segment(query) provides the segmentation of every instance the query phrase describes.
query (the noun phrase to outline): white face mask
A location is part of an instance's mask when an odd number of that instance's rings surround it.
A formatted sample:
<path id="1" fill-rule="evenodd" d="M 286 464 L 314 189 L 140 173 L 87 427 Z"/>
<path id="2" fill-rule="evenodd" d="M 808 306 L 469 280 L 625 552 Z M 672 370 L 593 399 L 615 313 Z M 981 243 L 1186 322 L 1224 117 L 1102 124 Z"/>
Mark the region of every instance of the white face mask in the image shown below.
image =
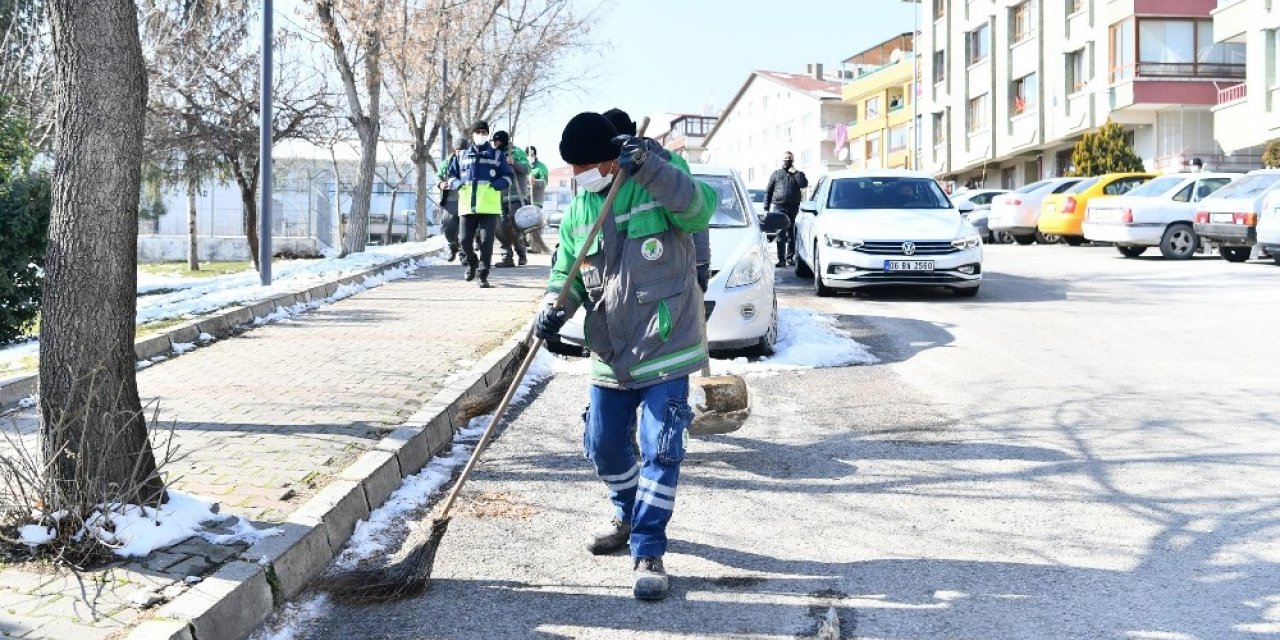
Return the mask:
<path id="1" fill-rule="evenodd" d="M 484 134 L 480 134 L 476 133 L 478 134 L 473 134 L 473 143 L 477 146 L 481 146 L 487 143 L 490 139 L 488 135 Z"/>
<path id="2" fill-rule="evenodd" d="M 575 176 L 578 185 L 585 190 L 594 193 L 598 193 L 609 187 L 613 178 L 612 174 L 602 174 L 597 166 Z"/>

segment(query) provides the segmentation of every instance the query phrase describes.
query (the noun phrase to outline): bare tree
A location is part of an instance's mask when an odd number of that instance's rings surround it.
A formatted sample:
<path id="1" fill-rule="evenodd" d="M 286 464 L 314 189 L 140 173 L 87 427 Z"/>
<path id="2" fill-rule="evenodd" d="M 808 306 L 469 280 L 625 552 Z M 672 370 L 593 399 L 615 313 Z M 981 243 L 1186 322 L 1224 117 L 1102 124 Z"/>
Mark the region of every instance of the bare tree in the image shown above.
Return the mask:
<path id="1" fill-rule="evenodd" d="M 239 188 L 243 214 L 242 223 L 254 264 L 258 266 L 259 90 L 260 49 L 252 44 L 248 28 L 257 4 L 238 0 L 145 0 L 148 52 L 153 54 L 151 69 L 155 89 L 150 105 L 153 125 L 154 146 L 174 149 L 197 158 L 205 154 L 212 157 L 220 174 L 231 177 Z M 318 139 L 334 109 L 321 75 L 308 70 L 290 50 L 297 41 L 279 34 L 275 39 L 278 62 L 273 87 L 273 143 L 294 139 Z"/>
<path id="2" fill-rule="evenodd" d="M 352 196 L 351 212 L 342 246 L 342 255 L 364 251 L 368 238 L 368 222 L 381 122 L 382 52 L 385 25 L 383 21 L 387 0 L 313 0 L 316 18 L 322 28 L 325 42 L 332 52 L 349 110 L 348 118 L 360 141 L 360 165 Z"/>
<path id="3" fill-rule="evenodd" d="M 59 157 L 53 169 L 53 197 L 45 271 L 39 365 L 44 452 L 50 474 L 62 493 L 75 497 L 86 485 L 108 483 L 139 489 L 132 499 L 143 504 L 159 504 L 164 490 L 151 447 L 137 389 L 133 343 L 136 313 L 136 243 L 147 85 L 145 64 L 138 35 L 137 9 L 132 0 L 49 0 L 48 10 L 55 61 L 53 83 L 56 112 L 54 148 Z M 81 477 L 84 469 L 95 469 L 96 478 Z M 52 429 L 73 420 L 70 428 Z M 101 444 L 82 448 L 85 441 Z"/>
<path id="4" fill-rule="evenodd" d="M 468 79 L 467 70 L 475 66 L 474 59 L 485 54 L 480 47 L 483 40 L 474 36 L 490 29 L 499 10 L 507 0 L 473 0 L 467 3 L 451 0 L 402 0 L 395 35 L 387 39 L 384 48 L 389 73 L 386 78 L 388 94 L 410 135 L 411 143 L 411 161 L 414 167 L 416 184 L 415 215 L 418 241 L 425 239 L 428 222 L 426 216 L 428 186 L 428 165 L 435 167 L 431 152 L 450 114 L 450 108 Z M 446 63 L 452 69 L 446 86 L 444 70 Z"/>
<path id="5" fill-rule="evenodd" d="M 392 244 L 393 225 L 395 220 L 396 202 L 399 190 L 407 183 L 412 173 L 409 167 L 403 166 L 396 159 L 392 150 L 388 147 L 387 154 L 390 162 L 381 166 L 381 171 L 377 172 L 378 177 L 391 191 L 391 195 L 384 235 L 384 244 Z"/>
<path id="6" fill-rule="evenodd" d="M 47 0 L 0 0 L 0 95 L 7 97 L 10 108 L 28 123 L 27 132 L 29 146 L 39 152 L 48 151 L 53 131 L 54 109 L 52 82 L 53 66 L 52 46 L 45 6 Z"/>

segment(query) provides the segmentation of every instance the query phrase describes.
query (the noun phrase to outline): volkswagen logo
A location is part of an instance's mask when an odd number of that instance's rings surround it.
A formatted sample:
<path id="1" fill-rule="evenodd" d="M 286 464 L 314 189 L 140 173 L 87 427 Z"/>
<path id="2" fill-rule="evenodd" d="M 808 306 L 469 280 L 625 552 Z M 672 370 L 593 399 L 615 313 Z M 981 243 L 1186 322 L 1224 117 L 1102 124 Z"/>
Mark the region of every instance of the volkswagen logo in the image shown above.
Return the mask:
<path id="1" fill-rule="evenodd" d="M 916 245 L 912 242 L 904 242 L 902 245 L 902 254 L 909 256 L 914 255 L 916 251 Z"/>

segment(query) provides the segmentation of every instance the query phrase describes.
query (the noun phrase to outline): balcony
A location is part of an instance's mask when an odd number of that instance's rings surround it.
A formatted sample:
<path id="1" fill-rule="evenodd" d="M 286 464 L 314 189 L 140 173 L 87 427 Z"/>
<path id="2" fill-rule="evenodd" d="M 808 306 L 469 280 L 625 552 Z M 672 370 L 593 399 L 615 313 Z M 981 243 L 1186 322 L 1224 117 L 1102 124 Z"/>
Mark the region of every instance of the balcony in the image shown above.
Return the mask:
<path id="1" fill-rule="evenodd" d="M 1136 65 L 1136 74 L 1137 78 L 1156 79 L 1176 78 L 1183 79 L 1236 79 L 1243 80 L 1246 76 L 1246 65 L 1239 63 L 1204 63 L 1200 62 L 1184 63 L 1169 63 L 1141 62 Z"/>
<path id="2" fill-rule="evenodd" d="M 1224 88 L 1218 90 L 1217 104 L 1221 106 L 1245 100 L 1247 97 L 1247 83 L 1241 83 Z"/>

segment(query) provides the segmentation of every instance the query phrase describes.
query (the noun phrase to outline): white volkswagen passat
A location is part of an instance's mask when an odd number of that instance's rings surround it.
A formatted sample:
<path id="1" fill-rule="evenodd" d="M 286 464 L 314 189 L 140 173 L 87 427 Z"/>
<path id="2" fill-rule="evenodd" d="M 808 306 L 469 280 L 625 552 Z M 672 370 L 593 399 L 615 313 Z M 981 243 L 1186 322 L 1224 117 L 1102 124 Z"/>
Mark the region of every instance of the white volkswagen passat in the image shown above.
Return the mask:
<path id="1" fill-rule="evenodd" d="M 982 277 L 983 247 L 978 231 L 960 215 L 972 209 L 973 203 L 962 203 L 957 209 L 932 177 L 915 171 L 839 171 L 823 177 L 815 188 L 814 199 L 803 203 L 797 221 L 797 276 L 813 278 L 815 294 L 828 297 L 836 290 L 882 285 L 911 285 L 948 287 L 963 298 L 977 295 Z"/>
<path id="2" fill-rule="evenodd" d="M 761 355 L 772 354 L 778 335 L 777 304 L 774 286 L 775 274 L 770 262 L 766 235 L 748 192 L 736 171 L 722 166 L 690 165 L 691 174 L 717 191 L 718 204 L 709 225 L 709 237 L 711 248 L 711 277 L 704 298 L 709 346 L 712 351 L 750 349 Z M 561 330 L 558 343 L 552 341 L 551 347 L 558 352 L 580 352 L 585 342 L 583 335 L 584 312 L 580 309 Z"/>

